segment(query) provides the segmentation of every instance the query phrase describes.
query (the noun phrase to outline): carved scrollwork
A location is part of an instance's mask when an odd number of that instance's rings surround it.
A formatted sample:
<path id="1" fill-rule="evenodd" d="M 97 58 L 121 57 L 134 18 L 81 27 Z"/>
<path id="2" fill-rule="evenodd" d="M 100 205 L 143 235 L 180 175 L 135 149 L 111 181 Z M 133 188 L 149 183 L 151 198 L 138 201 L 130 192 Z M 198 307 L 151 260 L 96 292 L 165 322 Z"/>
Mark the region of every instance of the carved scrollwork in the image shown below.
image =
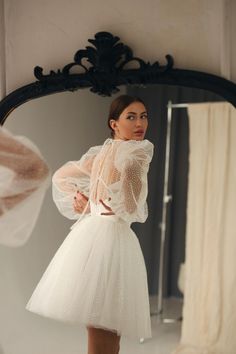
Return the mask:
<path id="1" fill-rule="evenodd" d="M 126 45 L 119 43 L 120 38 L 108 32 L 99 32 L 95 35 L 95 39 L 91 39 L 87 40 L 95 47 L 89 46 L 85 49 L 77 51 L 74 57 L 74 62 L 67 64 L 62 70 L 58 69 L 57 72 L 51 70 L 48 75 L 44 75 L 42 67 L 36 66 L 34 69 L 34 74 L 37 79 L 45 84 L 59 83 L 62 80 L 68 80 L 70 77 L 74 79 L 77 75 L 91 85 L 91 91 L 103 96 L 108 96 L 119 91 L 118 85 L 121 83 L 126 84 L 134 82 L 131 78 L 131 73 L 133 75 L 138 73 L 140 76 L 140 82 L 144 83 L 148 82 L 150 75 L 160 75 L 171 69 L 173 66 L 173 59 L 170 55 L 166 55 L 167 62 L 167 66 L 160 66 L 159 62 L 155 62 L 154 64 L 146 63 L 141 59 L 133 56 L 132 50 Z M 139 65 L 139 69 L 125 70 L 125 67 L 132 62 L 137 62 Z M 72 74 L 71 69 L 76 66 L 83 69 L 83 74 Z M 86 60 L 90 65 L 89 67 L 82 63 Z M 75 90 L 75 87 L 69 88 L 67 84 L 67 90 Z"/>
<path id="2" fill-rule="evenodd" d="M 166 65 L 160 65 L 158 61 L 153 62 L 155 63 L 146 62 L 142 59 L 134 56 L 132 50 L 126 45 L 120 42 L 120 38 L 104 31 L 96 33 L 94 38 L 87 41 L 92 44 L 84 49 L 78 50 L 74 56 L 74 61 L 66 65 L 63 69 L 53 70 L 45 75 L 42 68 L 37 65 L 34 69 L 34 74 L 37 80 L 10 93 L 0 103 L 0 125 L 4 122 L 12 110 L 29 100 L 63 91 L 75 91 L 79 89 L 88 88 L 94 93 L 104 96 L 110 96 L 119 91 L 119 86 L 126 85 L 140 85 L 144 87 L 150 84 L 157 84 L 185 86 L 199 88 L 211 91 L 223 97 L 230 102 L 236 107 L 236 86 L 233 82 L 221 77 L 207 73 L 198 71 L 172 68 L 174 64 L 173 57 L 169 54 L 166 55 Z M 75 68 L 83 71 L 76 74 L 71 71 Z M 133 63 L 139 64 L 133 69 Z"/>
<path id="3" fill-rule="evenodd" d="M 68 73 L 68 69 L 75 65 L 79 65 L 83 67 L 87 72 L 98 73 L 114 73 L 120 70 L 117 66 L 124 56 L 123 62 L 133 58 L 132 50 L 127 46 L 122 43 L 116 43 L 119 41 L 119 37 L 113 35 L 108 32 L 100 32 L 95 35 L 95 39 L 89 39 L 88 41 L 93 44 L 95 48 L 87 45 L 86 50 L 80 50 L 75 54 L 74 59 L 75 62 L 64 68 L 63 71 Z M 88 68 L 82 65 L 82 60 L 87 57 L 87 61 L 92 65 Z"/>

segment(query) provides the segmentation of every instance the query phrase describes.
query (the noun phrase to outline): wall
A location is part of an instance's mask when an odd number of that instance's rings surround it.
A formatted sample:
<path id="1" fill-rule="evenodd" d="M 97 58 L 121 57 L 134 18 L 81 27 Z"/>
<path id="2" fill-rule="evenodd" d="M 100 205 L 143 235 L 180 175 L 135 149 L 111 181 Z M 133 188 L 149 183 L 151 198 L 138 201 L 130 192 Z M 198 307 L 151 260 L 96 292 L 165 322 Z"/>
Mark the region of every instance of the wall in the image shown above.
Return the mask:
<path id="1" fill-rule="evenodd" d="M 235 19 L 236 13 L 236 1 L 234 1 L 232 0 L 230 3 L 228 15 L 228 17 L 230 20 L 229 26 L 230 26 L 229 32 L 230 32 L 229 38 L 230 46 L 229 44 L 230 50 L 230 61 L 231 75 L 230 77 L 233 82 L 236 82 L 236 42 L 235 38 L 236 28 L 236 23 Z"/>
<path id="2" fill-rule="evenodd" d="M 6 33 L 5 28 L 4 7 L 4 0 L 0 0 L 0 99 L 6 96 L 6 71 L 5 62 L 6 58 L 5 47 L 5 37 Z"/>
<path id="3" fill-rule="evenodd" d="M 33 68 L 37 65 L 42 66 L 47 74 L 48 70 L 61 68 L 72 60 L 77 49 L 81 49 L 88 45 L 87 38 L 93 38 L 96 32 L 106 30 L 118 36 L 133 49 L 135 55 L 152 62 L 158 59 L 160 63 L 165 63 L 165 55 L 169 53 L 174 57 L 175 67 L 200 70 L 223 76 L 227 71 L 224 63 L 228 63 L 228 53 L 234 58 L 233 35 L 235 27 L 233 20 L 230 28 L 226 26 L 236 12 L 236 4 L 228 0 L 174 0 L 168 1 L 160 0 L 136 1 L 134 6 L 133 1 L 120 0 L 119 2 L 114 0 L 108 1 L 102 0 L 95 6 L 93 1 L 81 0 L 71 0 L 66 2 L 62 0 L 41 1 L 21 0 L 5 0 L 6 40 L 6 84 L 8 93 L 17 88 L 30 82 L 34 81 Z M 229 50 L 222 53 L 223 43 L 229 37 Z M 236 68 L 231 59 L 232 71 L 231 80 L 236 80 Z M 232 36 L 229 36 L 231 30 Z"/>

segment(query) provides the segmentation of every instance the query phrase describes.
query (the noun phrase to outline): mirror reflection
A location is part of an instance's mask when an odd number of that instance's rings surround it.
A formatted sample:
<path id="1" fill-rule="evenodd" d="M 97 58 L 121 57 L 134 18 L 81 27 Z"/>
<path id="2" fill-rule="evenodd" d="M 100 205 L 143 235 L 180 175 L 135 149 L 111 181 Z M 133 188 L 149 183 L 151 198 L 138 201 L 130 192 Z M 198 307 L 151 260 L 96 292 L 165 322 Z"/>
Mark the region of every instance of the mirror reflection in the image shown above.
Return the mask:
<path id="1" fill-rule="evenodd" d="M 150 342 L 155 341 L 155 353 L 169 353 L 177 347 L 182 333 L 182 342 L 190 336 L 192 331 L 198 332 L 203 345 L 214 335 L 210 327 L 204 334 L 198 324 L 206 321 L 210 325 L 214 321 L 216 328 L 220 326 L 222 319 L 219 315 L 212 319 L 210 309 L 212 305 L 221 310 L 227 310 L 220 295 L 224 274 L 220 263 L 223 238 L 232 237 L 232 222 L 235 168 L 233 164 L 235 108 L 215 94 L 204 90 L 173 86 L 152 85 L 145 87 L 135 86 L 123 87 L 118 94 L 108 98 L 101 97 L 93 94 L 88 90 L 82 90 L 57 94 L 30 101 L 14 110 L 3 125 L 14 134 L 26 136 L 36 144 L 49 166 L 53 174 L 68 161 L 77 161 L 92 146 L 101 146 L 110 135 L 110 131 L 107 125 L 109 106 L 114 99 L 122 94 L 141 97 L 147 108 L 148 116 L 148 125 L 144 139 L 147 139 L 155 146 L 148 173 L 148 193 L 147 197 L 148 217 L 145 222 L 133 222 L 131 228 L 137 237 L 145 264 L 150 305 L 152 338 L 136 340 L 137 350 L 143 353 L 151 352 Z M 16 248 L 0 247 L 2 276 L 1 291 L 5 306 L 2 310 L 1 325 L 3 329 L 2 346 L 7 351 L 7 339 L 10 329 L 6 324 L 10 318 L 20 338 L 25 338 L 25 344 L 31 337 L 33 342 L 23 345 L 32 350 L 41 338 L 47 338 L 48 346 L 48 353 L 66 352 L 69 344 L 71 352 L 87 349 L 86 326 L 73 327 L 61 322 L 42 317 L 25 310 L 25 307 L 46 269 L 65 239 L 74 221 L 62 216 L 59 212 L 53 200 L 51 186 L 49 186 L 42 204 L 38 219 L 28 241 L 22 247 Z M 73 272 L 77 253 L 71 255 L 69 264 L 62 263 L 66 253 L 59 254 L 61 270 L 55 268 L 55 272 Z M 130 265 L 133 269 L 133 276 L 129 283 L 143 283 L 144 276 L 141 264 L 132 264 L 130 256 Z M 200 316 L 197 306 L 205 306 L 205 310 L 194 328 L 189 326 L 192 316 Z M 129 348 L 133 348 L 134 340 L 123 337 L 121 348 L 129 352 Z M 106 261 L 107 276 L 114 275 L 112 265 Z M 91 283 L 97 273 L 91 269 L 89 276 Z M 51 280 L 45 289 L 49 292 L 54 290 Z M 128 156 L 137 156 L 137 152 L 131 149 Z M 94 237 L 97 236 L 98 225 L 94 225 Z M 108 247 L 110 240 L 106 238 L 104 246 Z M 119 287 L 117 283 L 117 299 L 119 299 Z M 129 252 L 129 245 L 126 244 L 125 252 Z M 77 248 L 87 243 L 79 243 L 79 238 Z M 43 310 L 43 304 L 38 301 L 38 305 Z M 111 234 L 111 230 L 107 230 L 107 235 Z M 63 308 L 64 313 L 70 310 Z M 124 229 L 121 234 L 126 235 Z"/>

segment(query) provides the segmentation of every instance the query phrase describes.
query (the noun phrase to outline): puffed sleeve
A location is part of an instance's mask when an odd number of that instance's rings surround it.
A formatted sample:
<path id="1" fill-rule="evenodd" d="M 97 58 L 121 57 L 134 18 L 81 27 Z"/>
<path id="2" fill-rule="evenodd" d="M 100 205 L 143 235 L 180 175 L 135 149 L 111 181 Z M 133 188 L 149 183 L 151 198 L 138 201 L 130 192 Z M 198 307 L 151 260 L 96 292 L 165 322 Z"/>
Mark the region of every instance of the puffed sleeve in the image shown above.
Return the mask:
<path id="1" fill-rule="evenodd" d="M 120 180 L 118 186 L 114 185 L 114 188 L 109 205 L 114 213 L 129 222 L 137 221 L 142 223 L 146 221 L 148 214 L 148 209 L 146 200 L 148 192 L 148 186 L 147 175 L 153 155 L 154 145 L 149 140 L 145 139 L 141 141 L 131 140 L 122 142 L 117 150 L 114 162 L 115 166 L 120 173 Z"/>
<path id="2" fill-rule="evenodd" d="M 18 247 L 23 245 L 27 241 L 31 234 L 37 220 L 46 191 L 50 183 L 50 170 L 39 149 L 31 140 L 24 136 L 15 136 L 4 127 L 0 127 L 0 244 L 11 247 Z"/>
<path id="3" fill-rule="evenodd" d="M 55 172 L 52 178 L 52 193 L 53 199 L 60 213 L 64 216 L 70 219 L 78 219 L 81 214 L 75 211 L 73 207 L 74 199 L 78 190 L 84 194 L 84 195 L 89 196 L 90 180 L 90 176 L 94 159 L 101 148 L 100 144 L 99 146 L 92 146 L 78 161 L 71 161 L 67 162 Z M 87 208 L 88 202 L 86 206 Z"/>

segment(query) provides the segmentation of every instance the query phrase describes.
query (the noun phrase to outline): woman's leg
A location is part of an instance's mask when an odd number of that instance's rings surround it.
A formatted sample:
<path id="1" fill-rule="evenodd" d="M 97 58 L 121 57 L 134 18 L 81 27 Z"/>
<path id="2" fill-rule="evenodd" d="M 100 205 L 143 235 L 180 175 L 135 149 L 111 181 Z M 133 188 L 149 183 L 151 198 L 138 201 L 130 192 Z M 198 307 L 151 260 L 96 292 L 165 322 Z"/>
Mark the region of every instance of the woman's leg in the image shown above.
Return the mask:
<path id="1" fill-rule="evenodd" d="M 119 353 L 120 345 L 120 335 L 119 337 L 116 333 L 106 330 L 87 326 L 88 334 L 88 354 L 117 354 Z"/>

